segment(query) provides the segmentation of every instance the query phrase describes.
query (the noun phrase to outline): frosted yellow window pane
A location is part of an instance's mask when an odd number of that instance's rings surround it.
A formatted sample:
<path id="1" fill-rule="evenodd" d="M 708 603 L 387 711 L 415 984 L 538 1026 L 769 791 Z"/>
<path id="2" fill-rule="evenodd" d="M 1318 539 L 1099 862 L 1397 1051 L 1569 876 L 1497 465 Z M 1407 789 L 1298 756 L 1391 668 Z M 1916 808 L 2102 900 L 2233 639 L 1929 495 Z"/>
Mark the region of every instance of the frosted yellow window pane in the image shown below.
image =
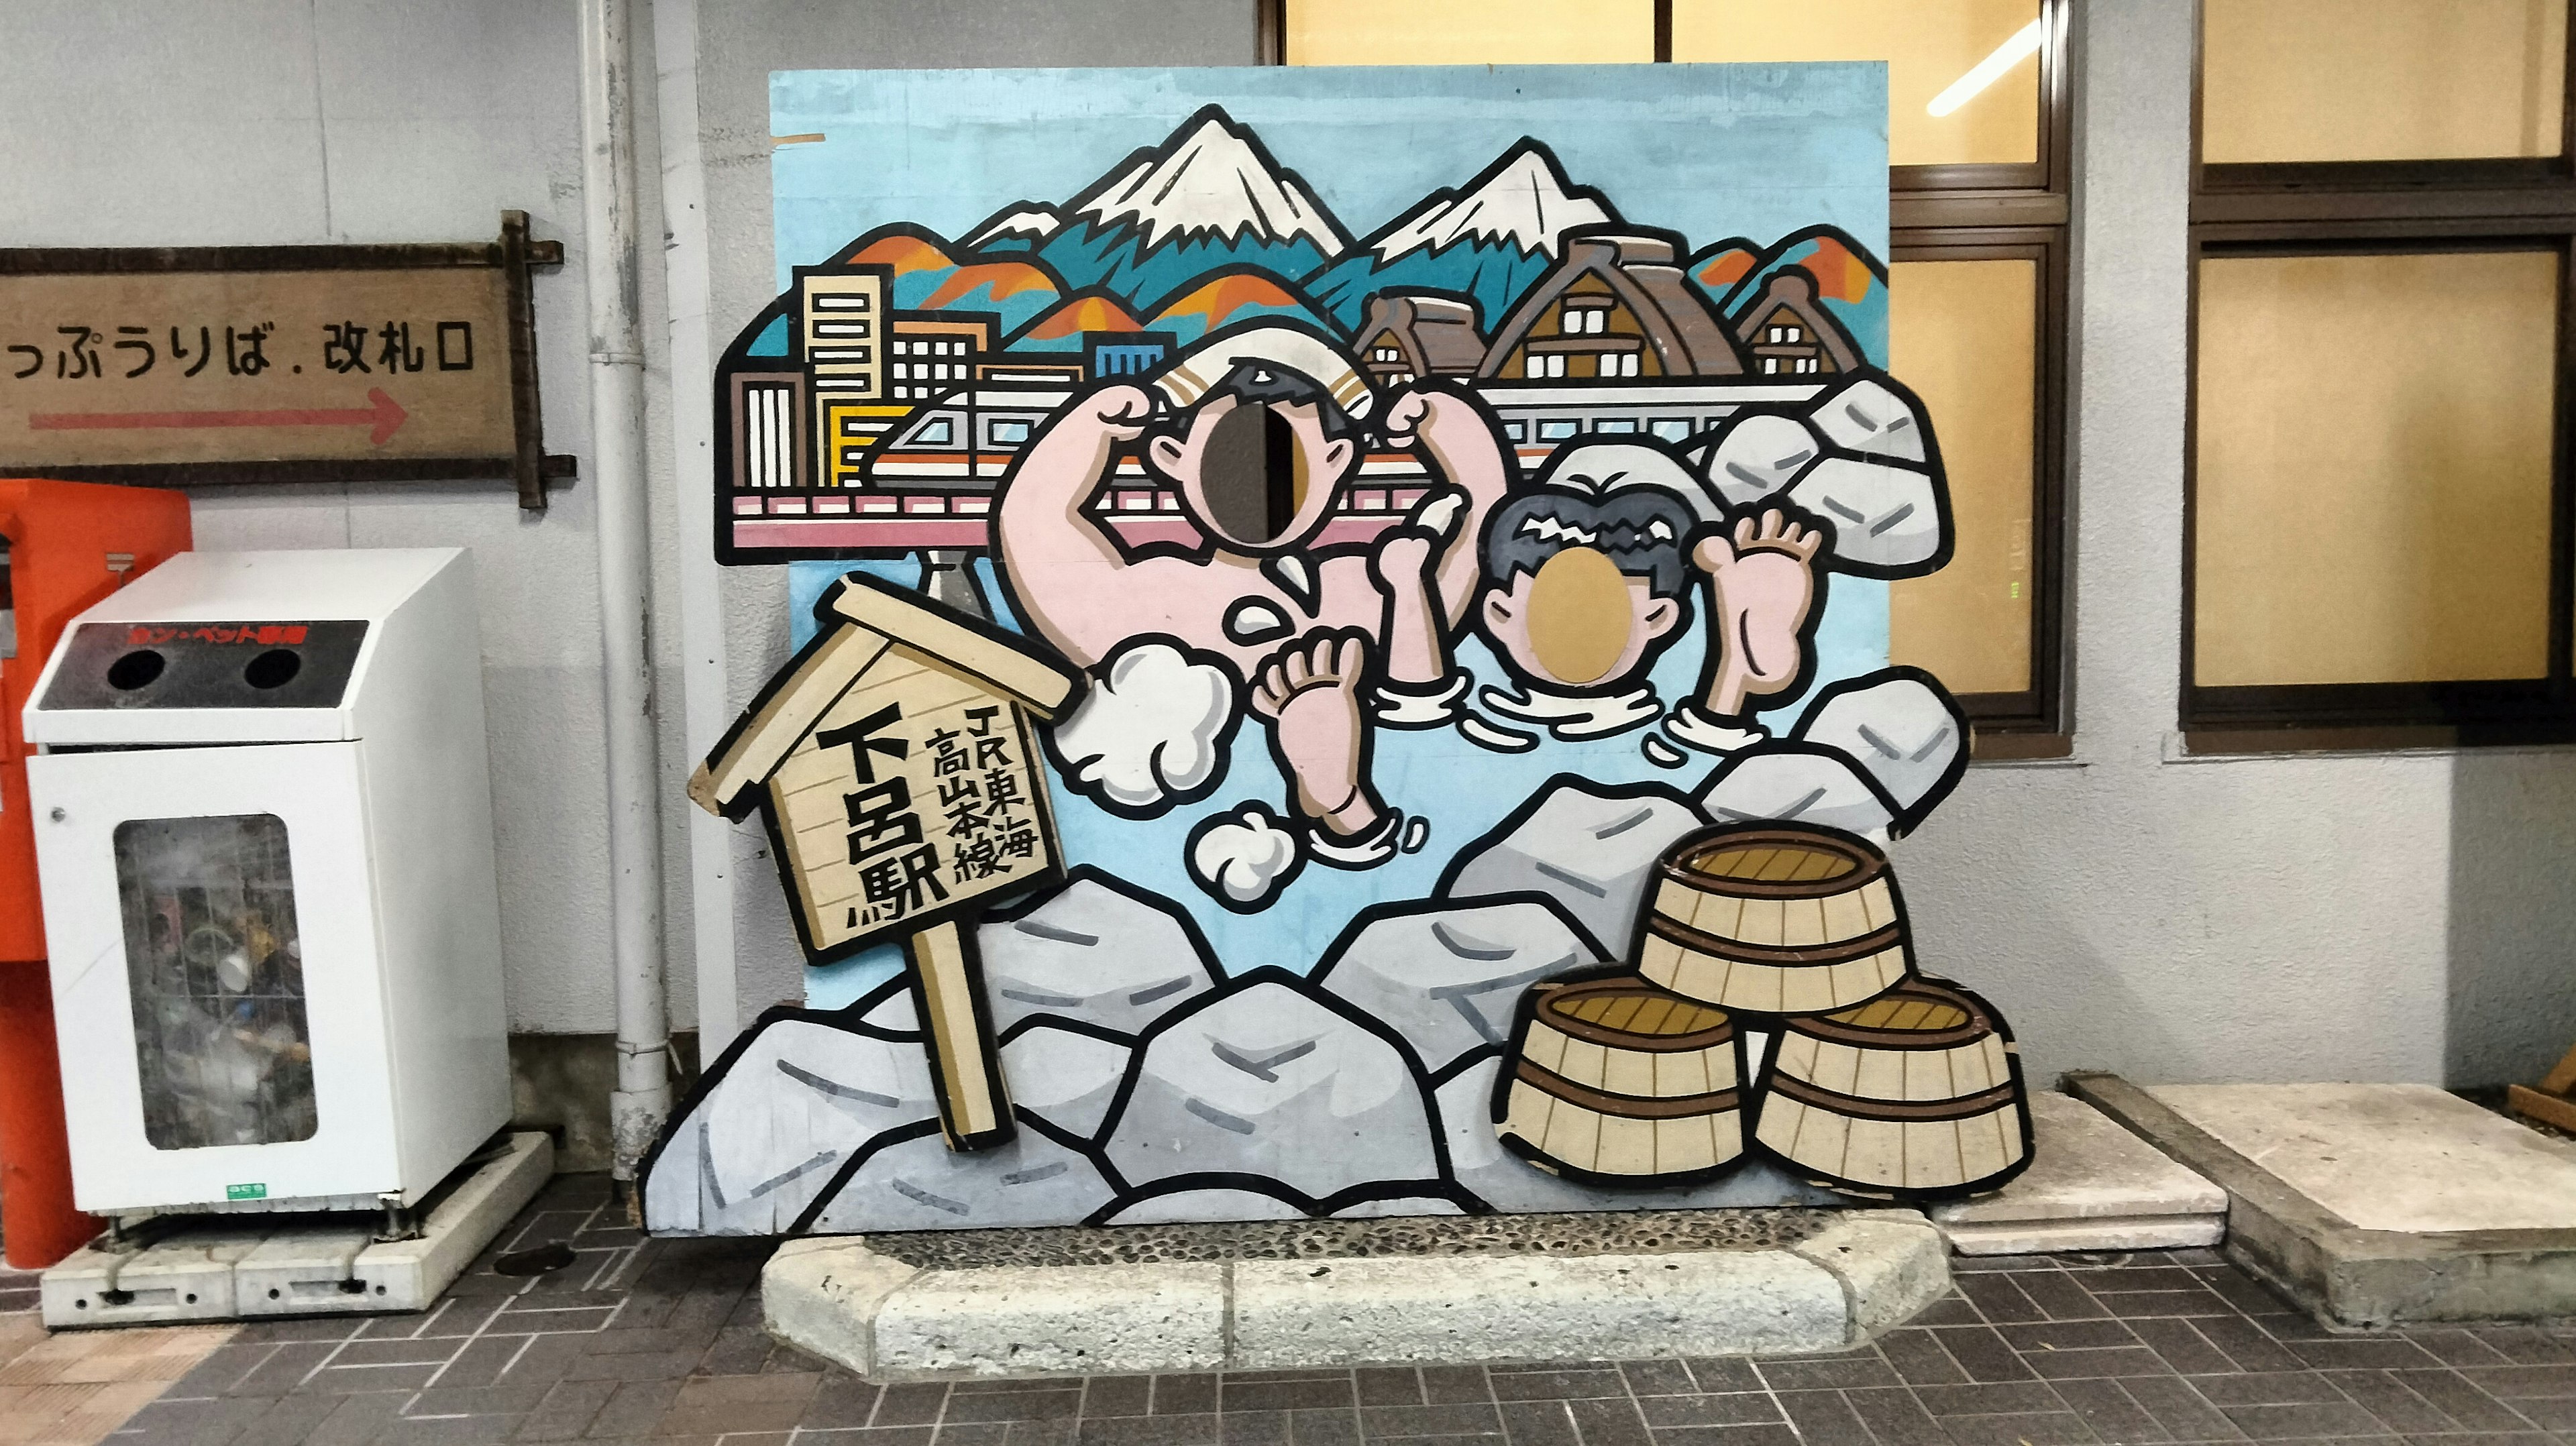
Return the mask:
<path id="1" fill-rule="evenodd" d="M 2305 162 L 2554 156 L 2559 152 L 2568 0 L 2203 0 L 2202 159 L 2212 163 Z"/>
<path id="2" fill-rule="evenodd" d="M 1647 62 L 1654 60 L 1652 0 L 1285 0 L 1285 62 L 1294 65 L 1594 63 Z"/>
<path id="3" fill-rule="evenodd" d="M 2040 110 L 2036 55 L 2025 39 L 2018 56 L 1999 76 L 1944 117 L 1930 114 L 1931 104 L 1984 60 L 2010 45 L 2040 18 L 2038 0 L 1674 0 L 1673 57 L 1676 61 L 1752 61 L 1881 60 L 1888 62 L 1890 164 L 2025 163 L 2037 160 Z"/>
<path id="4" fill-rule="evenodd" d="M 2033 477 L 2037 263 L 2024 259 L 1894 263 L 1891 271 L 1891 371 L 1922 398 L 1933 425 L 1947 474 L 1956 538 L 1953 559 L 1938 573 L 1891 584 L 1890 659 L 1926 668 L 1957 693 L 2018 692 L 2031 687 Z"/>
<path id="5" fill-rule="evenodd" d="M 2195 680 L 2204 686 L 2528 679 L 2545 674 L 2557 257 L 2546 252 L 2207 259 L 2199 274 L 2196 479 Z"/>

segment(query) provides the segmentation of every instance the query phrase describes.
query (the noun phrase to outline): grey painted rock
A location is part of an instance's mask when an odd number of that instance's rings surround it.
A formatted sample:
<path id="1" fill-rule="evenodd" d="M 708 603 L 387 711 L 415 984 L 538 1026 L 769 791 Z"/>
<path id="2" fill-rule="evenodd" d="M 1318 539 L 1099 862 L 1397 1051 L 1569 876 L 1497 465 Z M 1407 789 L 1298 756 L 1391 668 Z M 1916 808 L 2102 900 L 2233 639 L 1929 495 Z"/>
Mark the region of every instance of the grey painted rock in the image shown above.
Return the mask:
<path id="1" fill-rule="evenodd" d="M 976 932 L 996 1031 L 1004 1031 L 1031 1014 L 1073 1018 L 1130 1034 L 1213 986 L 1212 973 L 1176 913 L 1127 895 L 1088 876 L 1078 877 L 1037 908 L 1015 920 L 987 923 Z"/>
<path id="2" fill-rule="evenodd" d="M 1634 797 L 1609 797 L 1575 781 L 1551 787 L 1528 817 L 1505 836 L 1467 854 L 1444 895 L 1457 899 L 1532 889 L 1550 896 L 1614 958 L 1628 957 L 1656 859 L 1676 838 L 1707 821 L 1679 794 L 1660 793 Z"/>
<path id="3" fill-rule="evenodd" d="M 918 1039 L 921 1031 L 915 1002 L 908 988 L 897 990 L 861 1015 L 861 1022 L 884 1031 Z"/>
<path id="4" fill-rule="evenodd" d="M 1912 567 L 1931 561 L 1943 542 L 1941 513 L 1932 479 L 1926 473 L 1898 465 L 1830 457 L 1803 476 L 1788 492 L 1790 502 L 1832 524 L 1834 557 L 1869 568 L 1892 569 Z"/>
<path id="5" fill-rule="evenodd" d="M 812 1021 L 788 1019 L 767 1023 L 679 1127 L 655 1163 L 645 1189 L 648 1229 L 670 1233 L 772 1234 L 788 1230 L 847 1159 L 887 1132 L 938 1117 L 925 1052 L 918 1043 L 890 1041 Z"/>
<path id="6" fill-rule="evenodd" d="M 1288 1220 L 1308 1218 L 1306 1212 L 1290 1202 L 1259 1192 L 1226 1188 L 1179 1190 L 1134 1201 L 1106 1220 L 1109 1225 L 1252 1220 Z"/>
<path id="7" fill-rule="evenodd" d="M 1438 1173 L 1424 1096 L 1396 1047 L 1283 981 L 1269 980 L 1193 1008 L 1167 1021 L 1146 1043 L 1132 1092 L 1107 1134 L 1107 1158 L 1132 1183 L 1141 1184 L 1199 1172 L 1243 1173 L 1266 1177 L 1313 1198 L 1367 1183 L 1427 1180 Z"/>
<path id="8" fill-rule="evenodd" d="M 1000 1049 L 1004 1077 L 1013 1103 L 1060 1129 L 1089 1141 L 1097 1136 L 1134 1051 L 1133 1047 L 1070 1030 L 1041 1025 L 1024 1030 Z"/>
<path id="9" fill-rule="evenodd" d="M 1008 1144 L 981 1151 L 955 1153 L 936 1133 L 891 1145 L 870 1156 L 816 1218 L 815 1231 L 824 1233 L 1046 1225 L 1080 1221 L 1107 1204 L 1115 1194 L 1089 1159 L 1033 1130 L 1022 1127 Z"/>
<path id="10" fill-rule="evenodd" d="M 1915 678 L 1899 677 L 1861 688 L 1838 692 L 1810 710 L 1793 736 L 1803 741 L 1838 750 L 1855 760 L 1901 808 L 1910 812 L 1944 779 L 1968 744 L 1963 729 L 1950 704 L 1933 689 Z"/>
<path id="11" fill-rule="evenodd" d="M 1594 947 L 1545 904 L 1521 901 L 1488 905 L 1420 905 L 1410 912 L 1377 918 L 1361 929 L 1310 980 L 1395 1029 L 1414 1047 L 1425 1068 L 1435 1073 L 1471 1050 L 1506 1043 L 1520 996 L 1535 982 L 1599 960 Z"/>
<path id="12" fill-rule="evenodd" d="M 1853 452 L 1922 464 L 1929 454 L 1922 424 L 1910 404 L 1876 380 L 1863 378 L 1826 399 L 1813 413 L 1813 420 L 1836 445 Z"/>
<path id="13" fill-rule="evenodd" d="M 1708 484 L 1729 508 L 1752 504 L 1783 489 L 1824 451 L 1821 442 L 1807 426 L 1793 417 L 1758 412 L 1740 419 L 1720 437 L 1708 460 Z"/>
<path id="14" fill-rule="evenodd" d="M 1893 820 L 1891 812 L 1844 754 L 1803 742 L 1774 743 L 1739 756 L 1700 796 L 1701 807 L 1718 823 L 1764 820 L 1817 824 L 1862 833 L 1887 827 Z"/>

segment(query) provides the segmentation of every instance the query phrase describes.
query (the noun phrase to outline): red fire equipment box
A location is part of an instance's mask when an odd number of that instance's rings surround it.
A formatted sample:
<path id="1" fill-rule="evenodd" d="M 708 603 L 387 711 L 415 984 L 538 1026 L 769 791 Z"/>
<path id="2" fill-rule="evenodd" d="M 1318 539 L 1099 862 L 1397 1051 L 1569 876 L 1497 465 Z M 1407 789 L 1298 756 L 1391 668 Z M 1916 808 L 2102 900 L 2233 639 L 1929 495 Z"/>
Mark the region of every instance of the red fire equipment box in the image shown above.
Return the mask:
<path id="1" fill-rule="evenodd" d="M 80 612 L 192 543 L 187 498 L 172 491 L 52 481 L 0 479 L 0 1234 L 10 1266 L 32 1270 L 53 1264 L 94 1233 L 98 1223 L 74 1210 L 24 759 L 21 713 L 64 625 Z"/>

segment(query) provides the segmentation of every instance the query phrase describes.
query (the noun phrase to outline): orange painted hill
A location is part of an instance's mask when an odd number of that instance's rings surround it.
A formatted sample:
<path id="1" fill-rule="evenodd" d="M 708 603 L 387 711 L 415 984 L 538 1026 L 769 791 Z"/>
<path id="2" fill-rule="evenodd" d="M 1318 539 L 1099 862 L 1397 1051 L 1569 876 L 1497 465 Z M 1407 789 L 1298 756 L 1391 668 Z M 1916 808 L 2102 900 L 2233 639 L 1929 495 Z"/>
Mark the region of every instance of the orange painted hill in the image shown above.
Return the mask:
<path id="1" fill-rule="evenodd" d="M 1023 335 L 1028 341 L 1054 341 L 1090 332 L 1137 332 L 1144 326 L 1112 298 L 1090 295 L 1071 298 L 1034 322 Z"/>
<path id="2" fill-rule="evenodd" d="M 1220 276 L 1171 301 L 1154 316 L 1155 324 L 1191 319 L 1206 329 L 1213 330 L 1247 309 L 1304 311 L 1303 303 L 1269 277 L 1248 272 Z"/>
<path id="3" fill-rule="evenodd" d="M 883 237 L 840 258 L 839 265 L 885 265 L 899 276 L 910 272 L 950 268 L 957 264 L 939 245 L 927 239 L 909 235 L 897 234 Z"/>
<path id="4" fill-rule="evenodd" d="M 997 302 L 1030 292 L 1054 293 L 1057 285 L 1046 272 L 1023 262 L 1004 261 L 960 266 L 934 289 L 922 305 L 933 310 L 969 298 L 980 288 L 988 288 L 989 299 Z"/>
<path id="5" fill-rule="evenodd" d="M 1834 237 L 1815 237 L 1808 255 L 1798 258 L 1796 263 L 1815 277 L 1819 296 L 1823 298 L 1856 304 L 1867 299 L 1877 279 L 1864 259 Z"/>
<path id="6" fill-rule="evenodd" d="M 1694 279 L 1704 288 L 1713 294 L 1721 295 L 1751 271 L 1758 261 L 1754 252 L 1743 248 L 1731 248 L 1713 255 L 1696 267 L 1693 273 Z"/>

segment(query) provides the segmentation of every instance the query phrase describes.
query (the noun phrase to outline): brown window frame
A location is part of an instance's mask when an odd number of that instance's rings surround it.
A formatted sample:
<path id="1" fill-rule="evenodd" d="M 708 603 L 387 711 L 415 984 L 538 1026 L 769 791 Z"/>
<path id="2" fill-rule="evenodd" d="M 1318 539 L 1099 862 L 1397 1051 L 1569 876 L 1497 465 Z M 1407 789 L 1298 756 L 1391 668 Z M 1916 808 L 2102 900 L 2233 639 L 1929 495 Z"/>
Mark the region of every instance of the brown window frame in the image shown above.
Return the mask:
<path id="1" fill-rule="evenodd" d="M 2576 605 L 2576 433 L 2576 159 L 2576 24 L 2569 28 L 2560 154 L 2549 158 L 2212 164 L 2202 162 L 2202 15 L 2194 4 L 2192 183 L 2188 231 L 2187 370 L 2178 727 L 2190 752 L 2231 753 L 2427 746 L 2509 745 L 2576 740 L 2576 677 L 2571 677 L 2571 605 Z M 2559 253 L 2546 672 L 2542 679 L 2205 687 L 2195 684 L 2199 294 L 2203 259 L 2262 255 L 2419 254 L 2546 249 Z"/>
<path id="2" fill-rule="evenodd" d="M 2070 752 L 2070 638 L 2065 627 L 2069 564 L 2065 493 L 2068 426 L 2069 280 L 2073 105 L 2069 39 L 2072 0 L 2039 0 L 2045 36 L 2037 57 L 2041 113 L 2036 159 L 2023 163 L 1890 166 L 1890 262 L 2032 258 L 2041 262 L 2034 406 L 2031 686 L 2018 692 L 1959 695 L 1975 729 L 1977 757 L 2046 757 Z M 1257 0 L 1259 62 L 1284 65 L 1288 0 Z M 1654 0 L 1654 61 L 1672 61 L 1673 0 Z"/>

